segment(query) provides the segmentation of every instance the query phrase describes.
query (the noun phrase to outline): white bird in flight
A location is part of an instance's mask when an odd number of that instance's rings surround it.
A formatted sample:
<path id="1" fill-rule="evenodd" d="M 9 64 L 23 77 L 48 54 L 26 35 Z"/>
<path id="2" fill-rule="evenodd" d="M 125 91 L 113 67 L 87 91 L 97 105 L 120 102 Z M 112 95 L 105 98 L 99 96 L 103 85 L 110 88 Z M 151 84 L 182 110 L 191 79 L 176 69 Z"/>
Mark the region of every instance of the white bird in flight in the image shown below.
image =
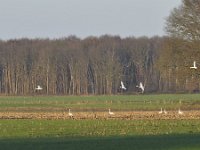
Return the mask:
<path id="1" fill-rule="evenodd" d="M 145 88 L 142 83 L 141 81 L 138 87 L 138 85 L 135 86 L 141 89 L 143 94 Z"/>
<path id="2" fill-rule="evenodd" d="M 34 89 L 38 90 L 42 90 L 43 88 L 39 85 Z"/>
<path id="3" fill-rule="evenodd" d="M 124 90 L 126 90 L 126 87 L 125 87 L 123 82 L 121 80 L 121 84 L 120 88 Z"/>
<path id="4" fill-rule="evenodd" d="M 193 66 L 189 68 L 193 69 L 197 69 L 196 62 L 195 60 L 193 63 Z"/>

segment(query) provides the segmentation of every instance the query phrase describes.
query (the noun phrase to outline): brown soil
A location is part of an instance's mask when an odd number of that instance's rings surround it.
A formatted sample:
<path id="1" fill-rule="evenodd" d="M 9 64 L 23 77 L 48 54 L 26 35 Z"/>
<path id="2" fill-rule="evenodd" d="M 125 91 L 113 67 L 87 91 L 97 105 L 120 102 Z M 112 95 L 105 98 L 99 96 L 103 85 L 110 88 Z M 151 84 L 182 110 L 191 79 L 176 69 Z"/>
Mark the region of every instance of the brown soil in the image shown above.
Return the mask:
<path id="1" fill-rule="evenodd" d="M 73 113 L 73 117 L 69 117 L 68 112 L 56 112 L 58 111 L 52 112 L 17 112 L 11 111 L 5 112 L 7 111 L 3 112 L 0 112 L 0 119 L 119 119 L 124 120 L 122 119 L 131 120 L 150 120 L 179 119 L 200 119 L 200 111 L 184 111 L 182 115 L 180 115 L 179 116 L 178 111 L 168 111 L 168 113 L 166 114 L 158 114 L 158 111 L 137 111 L 117 112 L 113 112 L 116 114 L 112 115 L 109 115 L 108 112 L 71 112 Z"/>

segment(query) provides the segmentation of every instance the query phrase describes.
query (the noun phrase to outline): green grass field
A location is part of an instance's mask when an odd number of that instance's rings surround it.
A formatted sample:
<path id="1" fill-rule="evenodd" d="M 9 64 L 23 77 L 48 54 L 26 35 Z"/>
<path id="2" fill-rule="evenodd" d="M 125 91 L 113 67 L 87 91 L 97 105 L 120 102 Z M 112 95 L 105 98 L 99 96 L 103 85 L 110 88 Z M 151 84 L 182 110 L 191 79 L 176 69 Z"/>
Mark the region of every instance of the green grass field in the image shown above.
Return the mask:
<path id="1" fill-rule="evenodd" d="M 150 150 L 199 150 L 200 146 L 200 135 L 171 135 L 165 136 L 141 136 L 121 137 L 117 137 L 95 138 L 87 138 L 89 137 L 81 138 L 45 138 L 23 139 L 10 139 L 0 140 L 0 145 L 2 150 L 66 150 L 95 150 Z"/>
<path id="2" fill-rule="evenodd" d="M 93 119 L 77 120 L 69 119 L 65 120 L 25 119 L 16 120 L 0 119 L 0 150 L 36 150 L 44 149 L 53 150 L 67 149 L 74 150 L 137 150 L 200 150 L 200 120 L 195 119 L 187 120 L 182 119 L 154 120 L 143 120 Z M 23 108 L 29 109 L 34 108 L 45 108 L 58 108 L 63 109 L 67 108 L 88 110 L 93 109 L 107 109 L 109 107 L 120 111 L 127 110 L 156 110 L 162 107 L 173 110 L 180 107 L 187 110 L 200 110 L 200 94 L 179 94 L 175 95 L 167 94 L 165 95 L 129 95 L 107 96 L 40 96 L 24 97 L 4 96 L 0 97 L 0 111 L 5 112 L 3 111 L 9 112 L 9 108 L 13 108 L 15 110 L 19 110 Z"/>
<path id="3" fill-rule="evenodd" d="M 127 95 L 105 96 L 38 96 L 24 97 L 20 96 L 18 97 L 12 96 L 5 97 L 7 96 L 0 96 L 0 111 L 9 108 L 34 108 L 38 107 L 42 109 L 43 108 L 59 108 L 61 109 L 70 108 L 87 110 L 104 109 L 110 108 L 120 110 L 157 110 L 161 108 L 159 107 L 164 107 L 169 110 L 170 109 L 172 110 L 180 107 L 183 109 L 191 110 L 200 109 L 200 94 L 162 94 L 158 95 Z"/>
<path id="4" fill-rule="evenodd" d="M 123 120 L 75 120 L 0 120 L 0 149 L 5 150 L 10 150 L 17 149 L 21 150 L 30 149 L 45 149 L 52 150 L 56 149 L 85 150 L 95 149 L 100 150 L 112 149 L 123 150 L 149 150 L 147 149 L 154 150 L 198 150 L 200 147 L 200 120 L 147 120 Z"/>
<path id="5" fill-rule="evenodd" d="M 30 138 L 37 137 L 110 137 L 123 136 L 154 135 L 158 135 L 181 134 L 187 134 L 200 133 L 200 120 L 141 120 L 35 120 L 29 119 L 31 120 L 0 120 L 0 134 L 1 132 L 0 138 L 27 138 L 32 137 Z"/>

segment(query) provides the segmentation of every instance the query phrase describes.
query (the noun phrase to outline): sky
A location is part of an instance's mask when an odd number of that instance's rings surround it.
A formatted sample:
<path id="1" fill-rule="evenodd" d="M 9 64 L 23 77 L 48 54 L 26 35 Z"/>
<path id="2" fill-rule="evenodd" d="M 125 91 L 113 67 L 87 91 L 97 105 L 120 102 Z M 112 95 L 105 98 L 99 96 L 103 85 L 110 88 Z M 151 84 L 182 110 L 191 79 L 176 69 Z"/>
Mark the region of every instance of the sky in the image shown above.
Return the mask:
<path id="1" fill-rule="evenodd" d="M 99 36 L 107 34 L 112 35 L 118 35 L 122 37 L 127 37 L 132 36 L 136 37 L 145 36 L 151 37 L 156 35 L 161 36 L 165 35 L 164 27 L 166 17 L 170 15 L 171 10 L 181 4 L 181 0 L 0 0 L 0 39 L 5 40 L 19 38 L 51 38 L 49 39 L 68 37 L 66 36 L 74 35 L 81 38 L 85 38 L 89 36 Z"/>

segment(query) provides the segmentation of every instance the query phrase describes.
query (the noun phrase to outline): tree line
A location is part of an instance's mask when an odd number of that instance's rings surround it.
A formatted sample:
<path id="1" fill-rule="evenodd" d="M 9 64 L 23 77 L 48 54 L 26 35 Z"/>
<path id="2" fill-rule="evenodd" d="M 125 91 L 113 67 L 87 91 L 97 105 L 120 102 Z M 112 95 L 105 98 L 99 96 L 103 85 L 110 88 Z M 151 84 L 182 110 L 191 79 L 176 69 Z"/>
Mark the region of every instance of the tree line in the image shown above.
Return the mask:
<path id="1" fill-rule="evenodd" d="M 137 38 L 132 37 L 123 39 L 117 36 L 110 36 L 106 35 L 101 37 L 89 37 L 82 40 L 74 36 L 66 37 L 68 38 L 54 40 L 44 39 L 25 39 L 2 41 L 0 43 L 0 94 L 21 95 L 27 95 L 36 93 L 35 89 L 37 85 L 44 87 L 40 94 L 51 94 L 78 95 L 82 94 L 86 95 L 91 94 L 115 94 L 125 92 L 133 93 L 138 91 L 136 85 L 142 82 L 146 85 L 146 91 L 156 91 L 160 90 L 158 81 L 159 79 L 159 72 L 155 67 L 158 56 L 158 51 L 163 42 L 163 38 L 158 37 L 150 38 L 145 37 Z M 127 91 L 122 91 L 120 88 L 120 83 L 122 80 L 127 88 Z"/>
<path id="2" fill-rule="evenodd" d="M 168 33 L 169 37 L 166 41 L 162 49 L 162 54 L 159 59 L 160 69 L 163 77 L 167 80 L 170 91 L 178 91 L 195 92 L 199 92 L 200 82 L 200 24 L 200 0 L 183 0 L 180 6 L 172 10 L 171 13 L 167 19 L 165 28 L 167 33 Z M 196 62 L 197 69 L 190 69 L 190 66 L 192 66 L 193 62 Z"/>
<path id="3" fill-rule="evenodd" d="M 74 36 L 62 39 L 53 40 L 45 39 L 26 39 L 3 41 L 0 42 L 0 93 L 8 95 L 30 95 L 34 94 L 55 95 L 76 95 L 103 94 L 138 93 L 141 91 L 135 86 L 142 82 L 145 86 L 145 93 L 172 92 L 191 92 L 199 89 L 199 77 L 198 70 L 190 70 L 189 68 L 192 64 L 193 60 L 198 60 L 200 54 L 197 50 L 191 51 L 191 47 L 198 47 L 198 45 L 192 45 L 188 42 L 183 40 L 166 37 L 157 37 L 149 38 L 145 37 L 137 38 L 132 37 L 122 39 L 117 36 L 110 36 L 106 35 L 101 37 L 89 37 L 82 40 Z M 120 82 L 123 82 L 127 90 L 120 89 Z M 38 84 L 44 89 L 38 92 L 35 89 Z"/>
<path id="4" fill-rule="evenodd" d="M 34 94 L 55 95 L 77 95 L 102 94 L 137 93 L 141 91 L 135 86 L 142 82 L 145 86 L 145 92 L 151 93 L 154 92 L 198 92 L 200 84 L 200 69 L 189 69 L 194 60 L 197 62 L 197 67 L 199 67 L 200 61 L 200 3 L 198 0 L 182 0 L 182 4 L 173 10 L 167 19 L 165 29 L 169 36 L 147 38 L 143 37 L 137 38 L 133 37 L 121 38 L 118 36 L 105 35 L 100 37 L 89 37 L 82 39 L 75 36 L 70 36 L 65 38 L 52 40 L 48 39 L 20 39 L 4 41 L 0 41 L 0 94 L 11 95 L 30 95 Z M 121 80 L 127 89 L 125 90 L 120 89 L 120 86 Z M 39 92 L 34 89 L 39 85 L 44 89 Z"/>

